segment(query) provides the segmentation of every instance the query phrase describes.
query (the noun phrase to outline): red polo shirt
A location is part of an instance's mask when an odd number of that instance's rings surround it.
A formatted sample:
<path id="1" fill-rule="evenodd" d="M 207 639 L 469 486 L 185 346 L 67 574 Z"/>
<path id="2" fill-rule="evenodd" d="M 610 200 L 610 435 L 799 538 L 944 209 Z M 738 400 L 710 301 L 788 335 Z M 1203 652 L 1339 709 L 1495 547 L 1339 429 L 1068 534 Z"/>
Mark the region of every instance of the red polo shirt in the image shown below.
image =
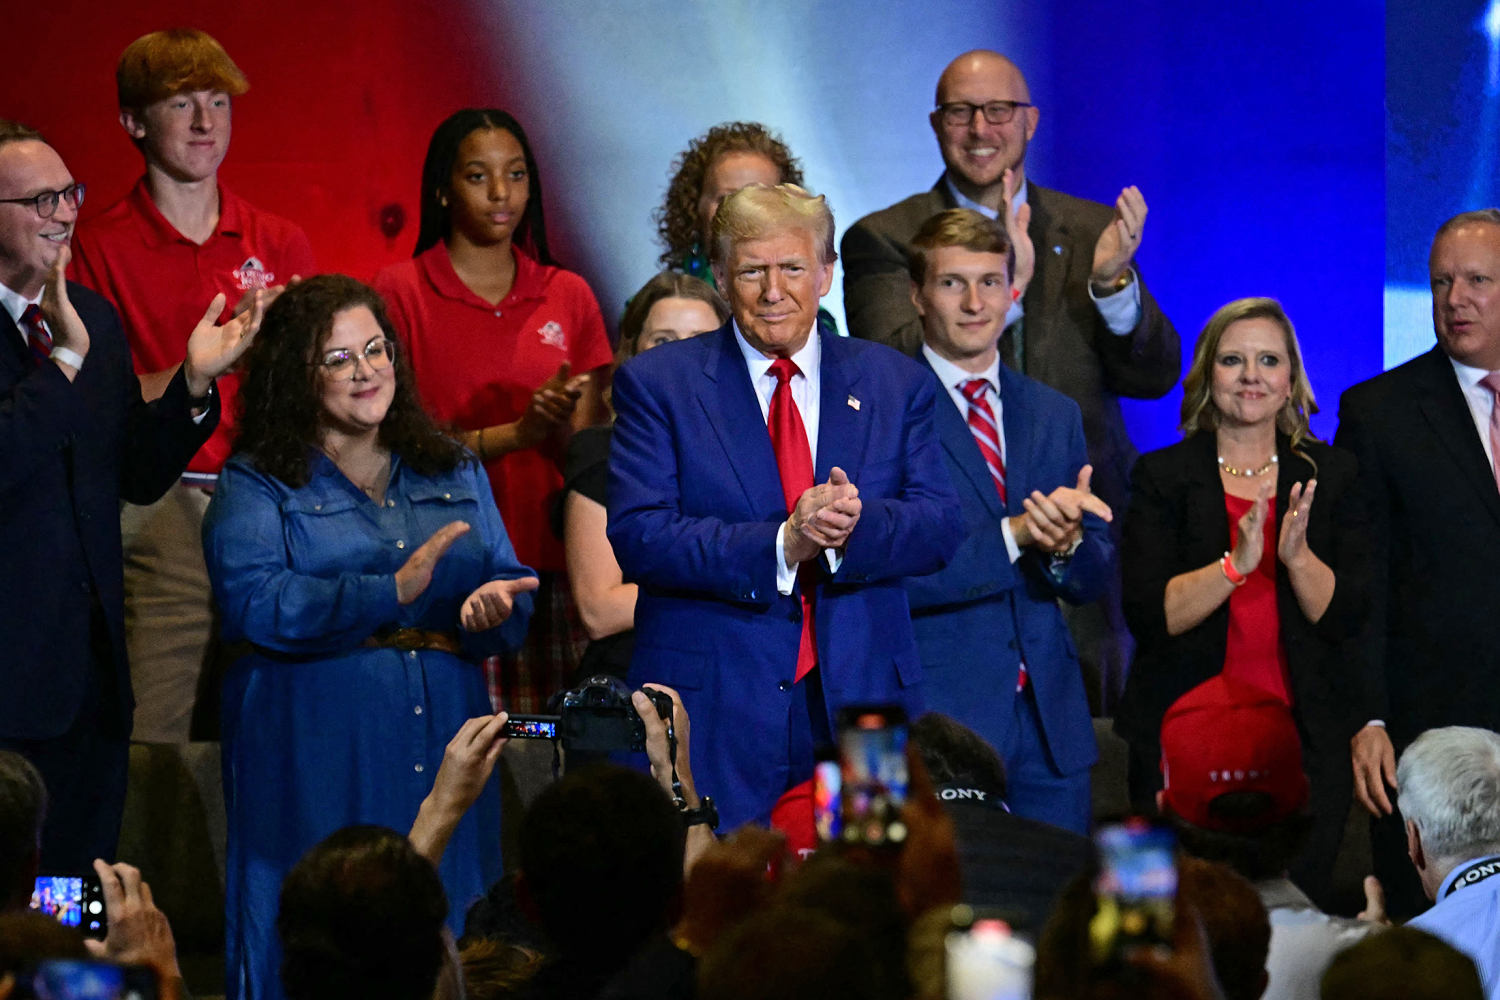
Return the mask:
<path id="1" fill-rule="evenodd" d="M 284 283 L 295 274 L 307 278 L 316 272 L 310 243 L 301 228 L 280 217 L 254 208 L 220 184 L 220 218 L 213 234 L 200 246 L 178 232 L 152 202 L 143 177 L 130 192 L 103 214 L 79 226 L 73 239 L 72 278 L 109 298 L 120 313 L 138 374 L 169 369 L 184 360 L 187 339 L 216 293 L 226 294 L 226 317 L 247 290 Z M 216 475 L 229 455 L 235 430 L 234 415 L 239 376 L 231 373 L 217 379 L 223 412 L 216 431 L 189 463 L 189 471 Z"/>
<path id="2" fill-rule="evenodd" d="M 486 302 L 469 289 L 455 273 L 445 245 L 440 242 L 418 257 L 383 269 L 373 283 L 387 303 L 391 320 L 402 335 L 424 404 L 439 422 L 469 430 L 515 421 L 524 413 L 532 394 L 567 360 L 574 375 L 600 368 L 612 362 L 612 352 L 596 298 L 580 275 L 542 264 L 515 250 L 516 272 L 511 291 L 498 305 Z M 558 571 L 565 569 L 563 546 L 550 528 L 549 503 L 562 484 L 555 448 L 550 446 L 513 452 L 486 463 L 495 498 L 521 563 L 543 570 Z"/>

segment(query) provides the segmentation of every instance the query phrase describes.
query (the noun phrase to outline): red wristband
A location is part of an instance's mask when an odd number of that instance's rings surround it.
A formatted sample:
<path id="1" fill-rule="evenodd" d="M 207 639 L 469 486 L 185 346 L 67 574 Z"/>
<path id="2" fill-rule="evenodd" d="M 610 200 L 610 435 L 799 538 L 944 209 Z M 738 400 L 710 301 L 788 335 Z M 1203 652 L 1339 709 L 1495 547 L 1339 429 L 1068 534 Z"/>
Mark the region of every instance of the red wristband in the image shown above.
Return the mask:
<path id="1" fill-rule="evenodd" d="M 1246 576 L 1240 573 L 1234 566 L 1230 557 L 1230 553 L 1226 551 L 1220 562 L 1220 568 L 1226 578 L 1236 588 L 1242 586 L 1246 581 Z"/>

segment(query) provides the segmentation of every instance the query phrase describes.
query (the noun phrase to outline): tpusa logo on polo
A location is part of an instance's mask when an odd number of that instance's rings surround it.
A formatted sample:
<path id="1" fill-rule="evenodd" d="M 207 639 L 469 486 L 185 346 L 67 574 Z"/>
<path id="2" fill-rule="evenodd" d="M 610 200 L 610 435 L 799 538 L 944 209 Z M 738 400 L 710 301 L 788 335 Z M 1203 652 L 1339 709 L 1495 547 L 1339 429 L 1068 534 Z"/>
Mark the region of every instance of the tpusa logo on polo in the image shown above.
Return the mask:
<path id="1" fill-rule="evenodd" d="M 232 273 L 238 287 L 242 291 L 267 288 L 275 283 L 275 274 L 267 269 L 263 263 L 255 256 L 251 256 L 236 269 Z"/>
<path id="2" fill-rule="evenodd" d="M 566 351 L 566 339 L 564 331 L 560 324 L 555 321 L 549 321 L 537 330 L 543 344 Z"/>

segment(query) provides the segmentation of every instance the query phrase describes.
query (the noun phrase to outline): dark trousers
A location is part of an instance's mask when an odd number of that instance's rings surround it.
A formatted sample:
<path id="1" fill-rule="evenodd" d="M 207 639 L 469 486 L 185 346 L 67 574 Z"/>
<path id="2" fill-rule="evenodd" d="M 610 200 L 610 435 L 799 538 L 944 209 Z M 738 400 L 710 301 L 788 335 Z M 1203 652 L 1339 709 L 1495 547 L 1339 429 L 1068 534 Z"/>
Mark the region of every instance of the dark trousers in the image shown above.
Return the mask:
<path id="1" fill-rule="evenodd" d="M 69 728 L 59 736 L 38 741 L 0 737 L 0 749 L 18 752 L 36 766 L 46 784 L 48 807 L 42 838 L 41 864 L 43 874 L 68 874 L 88 872 L 95 857 L 114 862 L 118 842 L 127 782 L 129 747 L 128 717 L 120 703 L 125 694 L 116 690 L 113 668 L 113 651 L 102 611 L 96 603 L 92 617 L 91 642 L 94 664 L 84 701 Z"/>

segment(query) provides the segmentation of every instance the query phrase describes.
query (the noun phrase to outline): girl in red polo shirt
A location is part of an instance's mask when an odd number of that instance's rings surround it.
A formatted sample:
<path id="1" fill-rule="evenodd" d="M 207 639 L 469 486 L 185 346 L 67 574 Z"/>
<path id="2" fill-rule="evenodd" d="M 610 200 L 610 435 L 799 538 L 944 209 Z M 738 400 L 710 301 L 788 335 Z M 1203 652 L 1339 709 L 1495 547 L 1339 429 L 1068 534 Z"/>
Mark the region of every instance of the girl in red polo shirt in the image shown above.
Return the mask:
<path id="1" fill-rule="evenodd" d="M 537 569 L 542 580 L 530 633 L 522 651 L 501 661 L 499 687 L 510 711 L 538 711 L 572 674 L 585 641 L 572 611 L 562 545 L 549 526 L 549 498 L 561 488 L 560 461 L 572 430 L 603 422 L 602 392 L 612 354 L 596 298 L 580 276 L 555 266 L 547 245 L 539 170 L 523 129 L 509 113 L 493 109 L 466 109 L 440 123 L 428 147 L 422 175 L 420 228 L 412 260 L 384 268 L 374 280 L 406 345 L 424 404 L 439 421 L 453 425 L 485 464 L 498 505 L 521 562 Z"/>

